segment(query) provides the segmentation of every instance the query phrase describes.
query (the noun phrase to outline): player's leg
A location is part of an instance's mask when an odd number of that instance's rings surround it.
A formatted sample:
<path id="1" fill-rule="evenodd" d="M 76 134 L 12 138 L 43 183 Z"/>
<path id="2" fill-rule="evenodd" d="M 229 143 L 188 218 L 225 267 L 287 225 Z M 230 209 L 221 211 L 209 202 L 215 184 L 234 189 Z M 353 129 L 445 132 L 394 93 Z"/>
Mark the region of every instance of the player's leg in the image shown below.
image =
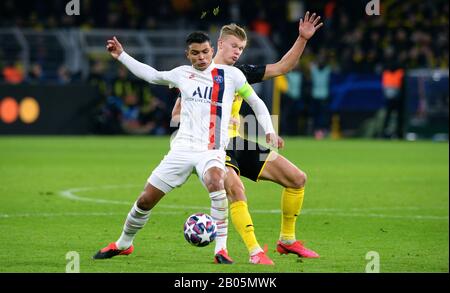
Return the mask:
<path id="1" fill-rule="evenodd" d="M 217 225 L 217 236 L 216 236 L 214 253 L 215 255 L 214 259 L 215 263 L 230 264 L 234 262 L 228 255 L 226 243 L 227 239 L 228 223 L 228 203 L 226 193 L 224 187 L 224 181 L 225 173 L 222 168 L 213 166 L 204 171 L 203 182 L 209 193 L 211 204 L 211 211 L 210 209 L 211 216 L 215 221 Z"/>
<path id="2" fill-rule="evenodd" d="M 249 252 L 250 259 L 253 263 L 260 264 L 273 264 L 273 262 L 267 257 L 257 241 L 251 216 L 248 209 L 247 200 L 245 193 L 245 188 L 239 176 L 233 167 L 227 166 L 227 172 L 225 180 L 225 187 L 230 205 L 230 214 L 232 222 L 245 244 Z"/>
<path id="3" fill-rule="evenodd" d="M 214 253 L 215 255 L 214 259 L 215 263 L 230 264 L 234 262 L 228 255 L 226 243 L 228 227 L 228 202 L 224 186 L 225 174 L 225 155 L 224 151 L 214 150 L 204 152 L 204 157 L 195 167 L 200 179 L 208 191 L 211 201 L 211 217 L 216 221 L 217 227 L 217 236 L 216 236 Z"/>
<path id="4" fill-rule="evenodd" d="M 155 176 L 151 176 L 143 191 L 140 195 L 130 211 L 125 222 L 122 233 L 118 240 L 116 242 L 117 247 L 120 249 L 126 249 L 131 246 L 134 239 L 138 231 L 142 229 L 147 222 L 150 216 L 151 210 L 167 192 L 169 192 L 172 188 L 167 186 Z"/>
<path id="5" fill-rule="evenodd" d="M 151 210 L 165 194 L 169 192 L 175 187 L 182 185 L 187 179 L 191 173 L 193 168 L 193 164 L 186 154 L 175 151 L 170 151 L 152 173 L 149 177 L 145 186 L 144 190 L 140 195 L 128 214 L 120 237 L 116 242 L 112 242 L 106 247 L 102 249 L 94 255 L 94 259 L 99 259 L 110 258 L 116 255 L 130 254 L 133 250 L 133 241 L 138 231 L 142 229 L 149 219 Z"/>
<path id="6" fill-rule="evenodd" d="M 137 232 L 142 229 L 149 219 L 151 210 L 165 194 L 165 192 L 152 185 L 151 183 L 147 183 L 143 191 L 140 195 L 128 214 L 121 234 L 118 240 L 109 244 L 109 245 L 97 252 L 93 257 L 95 259 L 105 259 L 113 257 L 117 255 L 128 255 L 132 253 L 134 248 L 132 244 Z"/>
<path id="7" fill-rule="evenodd" d="M 280 240 L 290 244 L 296 241 L 295 233 L 295 223 L 302 206 L 304 195 L 304 188 L 306 181 L 306 174 L 281 155 L 274 153 L 266 163 L 258 179 L 274 181 L 284 187 L 281 199 L 282 217 Z"/>
<path id="8" fill-rule="evenodd" d="M 306 249 L 296 238 L 295 231 L 297 218 L 300 213 L 304 197 L 304 189 L 307 178 L 306 174 L 283 156 L 272 152 L 272 154 L 265 164 L 260 172 L 259 179 L 272 181 L 277 183 L 284 187 L 282 194 L 281 200 L 282 216 L 280 238 L 277 249 L 281 253 L 287 253 L 292 251 L 286 252 L 287 248 L 293 248 L 292 252 L 304 257 L 318 257 L 316 252 Z"/>
<path id="9" fill-rule="evenodd" d="M 241 201 L 245 201 L 246 203 L 247 199 L 245 193 L 245 187 L 240 179 L 239 175 L 237 173 L 233 167 L 227 166 L 226 167 L 227 169 L 224 182 L 226 193 L 227 191 L 227 196 L 230 203 L 231 204 L 235 202 Z"/>

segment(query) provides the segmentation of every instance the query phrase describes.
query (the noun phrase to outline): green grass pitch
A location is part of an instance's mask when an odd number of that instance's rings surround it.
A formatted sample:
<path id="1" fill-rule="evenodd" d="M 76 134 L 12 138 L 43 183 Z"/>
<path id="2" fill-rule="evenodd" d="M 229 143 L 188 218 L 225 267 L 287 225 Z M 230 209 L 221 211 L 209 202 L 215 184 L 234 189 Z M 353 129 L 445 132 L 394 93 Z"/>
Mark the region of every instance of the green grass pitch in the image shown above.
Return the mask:
<path id="1" fill-rule="evenodd" d="M 195 212 L 209 212 L 208 195 L 194 174 L 182 187 L 168 194 L 154 210 L 150 220 L 135 240 L 135 252 L 129 256 L 121 256 L 108 260 L 94 261 L 90 258 L 98 249 L 119 237 L 127 213 L 150 173 L 168 150 L 169 138 L 133 137 L 20 137 L 0 137 L 0 231 L 2 246 L 0 253 L 0 272 L 65 272 L 67 263 L 66 254 L 74 250 L 80 255 L 80 272 L 364 272 L 367 264 L 366 254 L 372 250 L 379 254 L 381 272 L 449 272 L 449 266 L 449 180 L 448 143 L 355 140 L 317 141 L 301 138 L 286 138 L 286 149 L 280 152 L 307 173 L 308 179 L 302 213 L 297 222 L 297 236 L 322 256 L 318 259 L 299 260 L 295 255 L 278 255 L 274 250 L 280 227 L 280 200 L 281 186 L 268 182 L 255 183 L 244 179 L 250 208 L 259 242 L 269 246 L 269 253 L 276 266 L 257 266 L 249 264 L 247 252 L 243 243 L 230 222 L 228 249 L 235 261 L 233 265 L 213 265 L 213 245 L 202 248 L 192 247 L 183 239 L 182 226 L 188 215 Z"/>

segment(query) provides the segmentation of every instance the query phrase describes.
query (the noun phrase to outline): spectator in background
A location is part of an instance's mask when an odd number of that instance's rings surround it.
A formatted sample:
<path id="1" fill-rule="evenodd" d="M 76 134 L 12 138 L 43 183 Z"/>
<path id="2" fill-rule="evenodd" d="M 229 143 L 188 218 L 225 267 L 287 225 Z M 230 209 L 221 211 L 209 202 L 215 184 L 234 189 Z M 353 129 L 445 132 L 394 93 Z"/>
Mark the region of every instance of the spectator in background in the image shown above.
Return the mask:
<path id="1" fill-rule="evenodd" d="M 96 132 L 103 134 L 116 134 L 121 133 L 120 118 L 120 107 L 122 103 L 121 99 L 113 95 L 112 88 L 107 79 L 107 68 L 105 62 L 98 60 L 92 60 L 88 82 L 91 86 L 97 89 L 99 97 L 96 107 L 95 124 Z"/>
<path id="2" fill-rule="evenodd" d="M 283 115 L 281 115 L 281 129 L 285 134 L 290 135 L 299 135 L 299 120 L 303 115 L 299 112 L 301 112 L 304 105 L 302 98 L 302 86 L 303 78 L 302 73 L 298 70 L 293 70 L 285 75 L 287 80 L 288 86 L 287 91 L 284 95 L 282 100 L 282 111 Z"/>
<path id="3" fill-rule="evenodd" d="M 139 99 L 135 93 L 131 93 L 124 96 L 123 103 L 120 108 L 120 114 L 121 126 L 124 133 L 131 134 L 148 134 L 152 131 L 156 124 L 152 121 L 143 122 L 141 114 L 141 108 L 139 104 Z"/>
<path id="4" fill-rule="evenodd" d="M 229 0 L 229 9 L 230 21 L 234 23 L 240 23 L 241 21 L 241 7 L 239 1 L 240 0 Z"/>
<path id="5" fill-rule="evenodd" d="M 264 10 L 260 9 L 257 14 L 257 18 L 255 19 L 251 22 L 251 26 L 252 30 L 260 35 L 268 37 L 270 36 L 272 32 L 272 28 L 270 23 L 266 20 L 266 14 Z"/>
<path id="6" fill-rule="evenodd" d="M 72 82 L 72 78 L 71 74 L 66 66 L 62 65 L 58 68 L 58 72 L 57 81 L 59 84 L 67 84 L 71 82 Z"/>
<path id="7" fill-rule="evenodd" d="M 111 94 L 109 93 L 108 92 L 108 85 L 106 79 L 105 81 L 105 77 L 107 74 L 105 62 L 99 61 L 94 61 L 94 62 L 91 66 L 90 70 L 90 74 L 88 80 L 89 84 L 94 87 L 97 88 L 99 93 L 101 97 L 101 102 L 105 102 L 107 97 Z"/>
<path id="8" fill-rule="evenodd" d="M 311 94 L 312 96 L 311 107 L 313 118 L 314 135 L 316 139 L 322 139 L 328 133 L 329 127 L 329 106 L 330 84 L 331 67 L 326 63 L 326 59 L 324 51 L 322 51 L 319 56 L 317 64 L 313 63 L 310 68 L 312 85 Z"/>
<path id="9" fill-rule="evenodd" d="M 18 64 L 14 64 L 13 62 L 8 62 L 6 66 L 4 67 L 2 71 L 3 77 L 5 82 L 9 84 L 19 84 L 23 82 L 24 80 L 24 76 L 23 72 Z"/>
<path id="10" fill-rule="evenodd" d="M 150 134 L 157 135 L 163 135 L 168 133 L 166 128 L 168 123 L 167 119 L 168 115 L 168 110 L 165 103 L 161 99 L 156 96 L 152 96 L 150 100 L 141 106 L 141 118 L 140 120 L 142 124 L 147 125 L 151 124 L 154 127 L 150 129 Z"/>
<path id="11" fill-rule="evenodd" d="M 111 89 L 107 86 L 105 94 L 105 101 L 98 105 L 97 113 L 95 116 L 95 125 L 96 133 L 105 134 L 118 134 L 122 133 L 121 118 L 121 109 L 123 102 L 120 98 L 116 97 L 111 94 Z"/>
<path id="12" fill-rule="evenodd" d="M 401 68 L 392 58 L 386 62 L 387 66 L 382 73 L 382 85 L 385 102 L 385 108 L 386 112 L 381 135 L 385 138 L 403 138 L 403 118 L 404 106 L 403 97 L 404 75 L 405 73 L 403 68 Z M 395 112 L 396 118 L 394 124 L 393 130 L 388 126 Z"/>
<path id="13" fill-rule="evenodd" d="M 27 78 L 26 81 L 31 84 L 38 84 L 43 82 L 44 80 L 44 74 L 41 65 L 37 63 L 35 63 L 32 65 Z"/>
<path id="14" fill-rule="evenodd" d="M 134 79 L 130 78 L 129 79 L 128 72 L 124 66 L 119 66 L 118 69 L 117 73 L 117 77 L 113 82 L 112 84 L 113 88 L 113 94 L 116 96 L 120 97 L 124 97 L 131 94 L 135 94 L 137 90 L 138 84 L 139 82 Z"/>

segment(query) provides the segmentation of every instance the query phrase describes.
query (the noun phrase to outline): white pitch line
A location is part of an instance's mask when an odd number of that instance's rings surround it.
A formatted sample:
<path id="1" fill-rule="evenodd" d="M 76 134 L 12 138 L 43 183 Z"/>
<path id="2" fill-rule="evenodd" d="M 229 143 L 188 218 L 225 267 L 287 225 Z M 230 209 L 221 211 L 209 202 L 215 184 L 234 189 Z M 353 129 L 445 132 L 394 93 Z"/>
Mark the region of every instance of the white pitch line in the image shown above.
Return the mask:
<path id="1" fill-rule="evenodd" d="M 125 213 L 110 213 L 94 212 L 88 213 L 69 212 L 65 213 L 30 213 L 8 214 L 4 214 L 0 213 L 0 219 L 17 218 L 41 217 L 71 217 L 92 216 L 96 217 L 103 216 L 123 216 L 127 214 Z M 157 211 L 153 211 L 152 214 L 179 214 L 182 212 L 178 212 L 164 211 L 163 212 Z"/>
<path id="2" fill-rule="evenodd" d="M 301 214 L 311 215 L 330 216 L 355 217 L 378 218 L 408 219 L 427 220 L 449 220 L 448 216 L 435 216 L 421 215 L 409 216 L 397 215 L 375 214 L 353 213 L 348 213 L 318 212 L 311 209 L 304 209 Z M 92 216 L 96 217 L 113 216 L 124 216 L 126 213 L 106 213 L 98 212 L 86 213 L 69 212 L 65 213 L 32 213 L 10 214 L 4 214 L 0 213 L 0 219 L 19 218 L 27 218 L 36 217 L 40 218 L 51 217 L 71 217 Z M 175 215 L 185 213 L 181 210 L 179 211 L 154 211 L 151 213 L 159 215 Z M 267 211 L 261 210 L 251 211 L 255 213 L 261 213 L 266 214 L 269 212 Z M 281 211 L 273 210 L 268 211 L 278 213 Z"/>
<path id="3" fill-rule="evenodd" d="M 89 191 L 93 190 L 104 189 L 115 189 L 124 188 L 135 187 L 138 185 L 106 185 L 108 186 L 91 187 L 87 187 L 75 188 L 64 190 L 59 193 L 61 196 L 72 200 L 79 201 L 84 201 L 97 203 L 108 204 L 130 205 L 132 203 L 129 203 L 131 202 L 100 199 L 96 199 L 85 197 L 81 197 L 75 194 L 77 192 Z"/>
<path id="4" fill-rule="evenodd" d="M 71 200 L 80 201 L 84 201 L 105 204 L 129 205 L 133 205 L 133 202 L 121 201 L 101 199 L 92 198 L 86 197 L 82 197 L 75 194 L 77 192 L 89 191 L 93 190 L 102 189 L 114 189 L 134 187 L 138 185 L 106 185 L 108 186 L 93 187 L 89 187 L 75 188 L 64 190 L 58 193 L 63 197 Z M 184 209 L 188 206 L 169 205 L 161 204 L 157 207 L 172 209 Z M 209 207 L 203 206 L 189 206 L 187 207 L 194 209 L 209 209 Z"/>
<path id="5" fill-rule="evenodd" d="M 433 220 L 449 220 L 448 216 L 416 215 L 394 215 L 370 213 L 362 213 L 370 211 L 397 210 L 420 210 L 424 207 L 368 207 L 366 208 L 351 208 L 347 209 L 331 208 L 303 209 L 301 214 L 312 215 L 342 216 L 345 217 L 358 217 L 381 218 Z M 89 187 L 73 188 L 61 191 L 59 194 L 63 197 L 71 200 L 91 202 L 103 204 L 108 204 L 131 205 L 132 202 L 82 197 L 74 193 L 102 189 L 115 189 L 135 187 L 139 185 L 107 185 L 105 186 Z M 168 205 L 161 204 L 156 207 L 161 208 L 181 210 L 185 211 L 186 209 L 209 210 L 209 207 L 205 206 Z M 264 214 L 278 214 L 282 212 L 279 209 L 263 210 L 256 210 L 250 209 L 251 213 Z M 431 207 L 431 209 L 447 209 L 444 207 Z M 160 212 L 158 213 L 165 214 L 165 212 Z"/>
<path id="6" fill-rule="evenodd" d="M 119 215 L 119 213 L 104 213 L 98 212 L 88 213 L 84 213 L 69 212 L 65 213 L 29 213 L 9 214 L 0 214 L 0 218 L 10 218 L 25 217 L 23 218 L 32 217 L 55 217 L 76 216 L 112 216 Z"/>

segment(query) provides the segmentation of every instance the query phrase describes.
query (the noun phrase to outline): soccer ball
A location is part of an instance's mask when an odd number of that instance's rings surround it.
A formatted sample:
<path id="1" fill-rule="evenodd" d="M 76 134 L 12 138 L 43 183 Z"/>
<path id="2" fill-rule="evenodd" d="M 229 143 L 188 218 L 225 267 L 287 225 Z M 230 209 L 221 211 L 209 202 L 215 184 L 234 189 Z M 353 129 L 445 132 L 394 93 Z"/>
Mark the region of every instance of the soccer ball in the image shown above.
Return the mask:
<path id="1" fill-rule="evenodd" d="M 207 214 L 201 213 L 197 213 L 188 217 L 184 225 L 184 235 L 186 240 L 191 244 L 195 246 L 201 247 L 206 246 L 212 242 L 213 242 L 216 237 L 217 233 L 217 227 L 215 221 Z"/>

